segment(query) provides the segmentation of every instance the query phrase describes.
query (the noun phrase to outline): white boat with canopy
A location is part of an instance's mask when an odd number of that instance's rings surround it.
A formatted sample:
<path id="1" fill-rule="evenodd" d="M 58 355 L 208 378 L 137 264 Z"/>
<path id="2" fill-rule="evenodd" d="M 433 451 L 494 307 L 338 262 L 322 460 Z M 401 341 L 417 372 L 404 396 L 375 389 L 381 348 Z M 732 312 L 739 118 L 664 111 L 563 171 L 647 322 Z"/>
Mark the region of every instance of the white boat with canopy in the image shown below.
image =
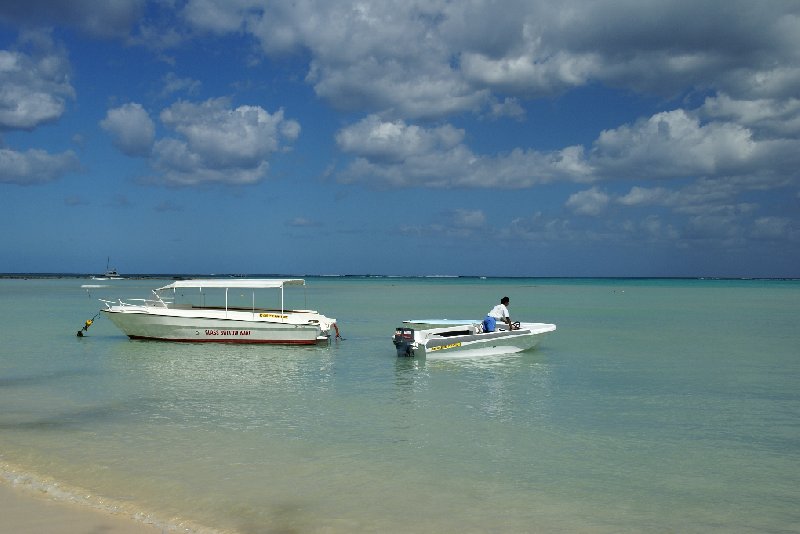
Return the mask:
<path id="1" fill-rule="evenodd" d="M 449 358 L 491 356 L 519 352 L 535 348 L 545 335 L 556 330 L 556 325 L 545 323 L 514 323 L 514 328 L 510 329 L 505 325 L 498 323 L 495 332 L 485 332 L 481 320 L 444 320 L 415 320 L 403 321 L 403 325 L 395 330 L 393 340 L 398 356 L 424 356 L 428 358 Z"/>
<path id="2" fill-rule="evenodd" d="M 329 341 L 332 331 L 338 332 L 336 321 L 313 310 L 285 308 L 284 289 L 288 286 L 305 286 L 304 279 L 201 279 L 179 280 L 153 290 L 153 299 L 101 300 L 107 306 L 101 311 L 131 339 L 143 339 L 192 342 L 263 343 L 303 345 Z M 273 306 L 266 306 L 261 303 L 266 300 L 265 293 L 272 293 Z M 276 303 L 275 290 L 279 292 L 280 300 Z"/>

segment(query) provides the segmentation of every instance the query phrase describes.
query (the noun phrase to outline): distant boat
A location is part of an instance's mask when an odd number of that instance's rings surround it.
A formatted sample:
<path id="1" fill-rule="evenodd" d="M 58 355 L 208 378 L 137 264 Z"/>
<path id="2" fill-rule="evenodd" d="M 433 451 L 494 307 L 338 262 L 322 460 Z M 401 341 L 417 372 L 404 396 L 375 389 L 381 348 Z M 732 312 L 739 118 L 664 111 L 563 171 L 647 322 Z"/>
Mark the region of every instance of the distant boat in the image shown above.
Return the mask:
<path id="1" fill-rule="evenodd" d="M 97 280 L 122 279 L 115 267 L 114 269 L 109 267 L 110 261 L 110 257 L 107 260 L 107 265 L 105 273 L 101 276 L 93 276 L 92 279 Z"/>

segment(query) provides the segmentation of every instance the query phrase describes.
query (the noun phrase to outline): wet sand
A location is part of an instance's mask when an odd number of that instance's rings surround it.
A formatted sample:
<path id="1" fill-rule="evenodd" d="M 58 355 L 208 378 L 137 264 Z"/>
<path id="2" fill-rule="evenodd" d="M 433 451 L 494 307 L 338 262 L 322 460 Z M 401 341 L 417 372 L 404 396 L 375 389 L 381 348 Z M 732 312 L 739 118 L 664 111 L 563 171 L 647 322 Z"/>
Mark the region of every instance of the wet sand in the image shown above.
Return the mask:
<path id="1" fill-rule="evenodd" d="M 43 533 L 54 534 L 158 534 L 163 531 L 157 526 L 145 524 L 131 517 L 117 515 L 76 504 L 55 500 L 45 494 L 38 494 L 30 490 L 16 488 L 0 478 L 0 534 L 39 534 Z"/>

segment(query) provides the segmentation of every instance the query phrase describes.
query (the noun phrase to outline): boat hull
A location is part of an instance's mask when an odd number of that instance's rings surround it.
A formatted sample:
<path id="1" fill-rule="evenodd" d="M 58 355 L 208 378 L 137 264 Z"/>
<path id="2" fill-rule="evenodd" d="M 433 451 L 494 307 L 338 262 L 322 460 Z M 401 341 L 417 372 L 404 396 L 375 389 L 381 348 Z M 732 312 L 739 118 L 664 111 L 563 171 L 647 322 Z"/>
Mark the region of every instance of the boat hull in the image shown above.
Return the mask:
<path id="1" fill-rule="evenodd" d="M 327 333 L 317 324 L 290 324 L 286 323 L 205 317 L 187 317 L 140 312 L 101 310 L 111 321 L 131 339 L 142 339 L 187 342 L 248 343 L 263 343 L 301 345 L 311 345 L 329 340 Z"/>
<path id="2" fill-rule="evenodd" d="M 399 356 L 413 356 L 430 358 L 461 358 L 494 356 L 515 353 L 533 349 L 537 346 L 546 334 L 555 330 L 555 325 L 542 323 L 523 323 L 521 329 L 512 331 L 500 330 L 493 332 L 480 332 L 457 335 L 447 332 L 442 336 L 441 328 L 434 331 L 429 330 L 409 331 L 403 340 L 403 335 L 396 335 L 394 341 Z"/>

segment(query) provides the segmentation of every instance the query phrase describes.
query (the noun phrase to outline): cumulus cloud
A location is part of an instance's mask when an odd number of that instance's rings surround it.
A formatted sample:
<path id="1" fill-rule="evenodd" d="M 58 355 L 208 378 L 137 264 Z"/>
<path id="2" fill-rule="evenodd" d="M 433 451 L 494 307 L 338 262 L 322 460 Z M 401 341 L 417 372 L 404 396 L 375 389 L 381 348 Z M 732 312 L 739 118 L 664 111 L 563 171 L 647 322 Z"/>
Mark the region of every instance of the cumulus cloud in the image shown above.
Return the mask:
<path id="1" fill-rule="evenodd" d="M 258 3 L 246 0 L 227 0 L 220 2 L 213 0 L 190 0 L 183 8 L 181 13 L 184 19 L 193 27 L 214 33 L 221 34 L 239 31 L 246 22 L 248 11 Z"/>
<path id="2" fill-rule="evenodd" d="M 143 17 L 145 0 L 121 0 L 113 2 L 33 0 L 25 3 L 7 1 L 0 6 L 0 18 L 19 24 L 41 22 L 43 15 L 53 22 L 75 26 L 91 35 L 128 37 L 129 41 L 165 49 L 207 32 L 222 35 L 243 33 L 256 39 L 265 55 L 308 54 L 306 78 L 318 95 L 339 109 L 378 112 L 402 119 L 441 118 L 462 112 L 520 113 L 509 98 L 529 98 L 560 94 L 570 89 L 596 83 L 673 97 L 689 88 L 717 91 L 737 100 L 783 99 L 795 96 L 800 77 L 795 54 L 800 45 L 800 12 L 795 2 L 772 2 L 768 10 L 746 0 L 707 2 L 642 0 L 636 3 L 607 1 L 588 3 L 578 0 L 558 2 L 511 0 L 498 9 L 495 2 L 478 1 L 467 4 L 445 1 L 385 3 L 300 1 L 288 3 L 257 0 L 190 0 L 181 4 L 162 3 L 158 8 L 182 24 L 155 29 Z"/>
<path id="3" fill-rule="evenodd" d="M 70 172 L 77 171 L 80 167 L 77 157 L 71 150 L 58 154 L 50 154 L 43 150 L 33 149 L 24 152 L 20 152 L 8 149 L 0 149 L 0 182 L 24 185 L 32 185 L 52 182 L 64 174 Z"/>
<path id="4" fill-rule="evenodd" d="M 518 188 L 559 181 L 585 183 L 607 180 L 654 180 L 729 176 L 748 173 L 768 175 L 772 182 L 785 180 L 784 168 L 791 173 L 799 161 L 800 143 L 795 140 L 775 140 L 755 138 L 752 131 L 736 123 L 726 122 L 702 123 L 697 116 L 684 110 L 661 112 L 649 118 L 601 132 L 588 152 L 578 145 L 543 153 L 532 149 L 515 149 L 508 153 L 492 156 L 477 154 L 463 143 L 464 131 L 448 125 L 426 128 L 399 120 L 387 121 L 373 115 L 339 131 L 336 137 L 339 147 L 357 159 L 338 176 L 345 182 L 363 181 L 392 186 L 465 187 L 495 187 Z"/>
<path id="5" fill-rule="evenodd" d="M 791 217 L 761 214 L 765 208 L 758 203 L 739 200 L 744 193 L 757 189 L 757 185 L 744 181 L 737 184 L 735 180 L 717 179 L 702 179 L 688 185 L 674 189 L 659 187 L 648 188 L 637 186 L 632 187 L 628 193 L 618 195 L 604 192 L 595 187 L 571 195 L 565 206 L 577 214 L 592 216 L 595 226 L 583 230 L 594 240 L 644 239 L 648 241 L 720 242 L 728 246 L 741 246 L 747 238 L 796 241 L 800 238 L 800 232 Z M 605 216 L 611 204 L 628 208 L 627 218 L 621 225 L 614 222 L 617 218 Z"/>
<path id="6" fill-rule="evenodd" d="M 191 0 L 183 9 L 184 16 L 195 28 L 220 33 L 244 30 L 259 41 L 265 54 L 277 56 L 304 51 L 311 53 L 306 79 L 314 88 L 317 94 L 338 109 L 388 111 L 403 118 L 428 118 L 478 109 L 487 102 L 488 93 L 483 87 L 476 87 L 463 77 L 454 59 L 458 53 L 440 32 L 447 6 L 438 2 L 424 3 L 376 3 L 326 2 L 266 3 L 255 1 L 224 2 L 215 0 Z"/>
<path id="7" fill-rule="evenodd" d="M 479 1 L 467 4 L 447 1 L 384 3 L 299 1 L 290 3 L 269 3 L 258 0 L 189 0 L 180 12 L 190 29 L 220 34 L 244 32 L 256 38 L 265 54 L 277 56 L 301 51 L 309 53 L 307 81 L 313 85 L 318 95 L 340 108 L 389 113 L 404 119 L 439 117 L 496 106 L 497 96 L 534 97 L 558 94 L 573 88 L 595 83 L 669 96 L 693 87 L 725 92 L 739 99 L 792 97 L 800 80 L 795 53 L 800 46 L 800 19 L 795 2 L 772 2 L 768 10 L 745 0 L 707 2 L 643 0 L 635 3 L 609 1 L 588 3 L 578 0 L 558 2 L 511 0 L 498 9 L 495 2 Z"/>
<path id="8" fill-rule="evenodd" d="M 700 110 L 701 114 L 712 120 L 728 121 L 751 129 L 759 133 L 763 136 L 788 136 L 797 137 L 800 133 L 800 98 L 735 100 L 725 93 L 712 97 L 708 97 Z M 800 86 L 800 78 L 797 85 Z"/>
<path id="9" fill-rule="evenodd" d="M 490 103 L 489 116 L 494 119 L 499 119 L 505 117 L 510 117 L 519 120 L 523 120 L 526 114 L 525 110 L 520 103 L 519 99 L 506 97 L 503 101 L 493 101 Z"/>
<path id="10" fill-rule="evenodd" d="M 559 180 L 584 181 L 590 171 L 586 165 L 581 147 L 568 147 L 559 151 L 543 153 L 532 150 L 515 149 L 510 153 L 495 157 L 477 154 L 463 143 L 464 132 L 449 125 L 426 128 L 399 120 L 387 121 L 373 115 L 338 132 L 336 138 L 340 149 L 355 156 L 354 161 L 337 176 L 344 183 L 362 182 L 397 187 L 500 187 L 516 189 Z"/>
<path id="11" fill-rule="evenodd" d="M 361 121 L 336 133 L 336 141 L 343 151 L 357 153 L 361 156 L 376 161 L 398 162 L 423 153 L 445 152 L 458 146 L 463 141 L 464 131 L 448 125 L 429 129 L 407 124 L 403 121 L 384 121 L 374 114 Z"/>
<path id="12" fill-rule="evenodd" d="M 681 109 L 660 113 L 631 125 L 624 125 L 616 129 L 603 131 L 593 145 L 592 161 L 605 176 L 613 178 L 664 178 L 735 173 L 754 164 L 764 150 L 763 144 L 756 142 L 747 128 L 733 123 L 715 123 L 701 124 L 698 118 Z"/>
<path id="13" fill-rule="evenodd" d="M 571 195 L 566 202 L 566 206 L 573 210 L 575 213 L 583 215 L 598 215 L 603 212 L 608 205 L 610 200 L 609 195 L 595 187 Z"/>
<path id="14" fill-rule="evenodd" d="M 100 122 L 101 127 L 112 135 L 114 145 L 125 154 L 133 156 L 144 156 L 150 153 L 155 137 L 155 125 L 146 110 L 139 103 L 129 103 L 120 107 L 108 110 L 105 118 Z"/>
<path id="15" fill-rule="evenodd" d="M 275 152 L 283 149 L 300 135 L 300 125 L 296 121 L 284 118 L 283 109 L 271 114 L 259 106 L 240 106 L 232 109 L 229 101 L 223 97 L 199 103 L 180 101 L 163 110 L 160 115 L 161 122 L 178 136 L 161 138 L 155 142 L 151 162 L 158 175 L 158 180 L 173 185 L 194 185 L 208 183 L 250 184 L 258 182 L 266 176 L 269 166 L 269 158 Z"/>
<path id="16" fill-rule="evenodd" d="M 65 110 L 67 100 L 74 98 L 75 94 L 70 81 L 70 64 L 65 51 L 55 44 L 50 35 L 44 32 L 27 32 L 20 37 L 19 50 L 0 50 L 0 129 L 12 129 L 31 130 L 42 124 L 55 121 L 61 117 Z"/>
<path id="17" fill-rule="evenodd" d="M 591 79 L 596 63 L 596 59 L 593 54 L 570 55 L 563 52 L 555 52 L 553 56 L 548 53 L 544 59 L 538 59 L 541 54 L 536 49 L 535 43 L 530 43 L 531 49 L 522 51 L 519 55 L 511 55 L 499 58 L 493 58 L 477 53 L 466 53 L 462 55 L 461 65 L 465 78 L 478 85 L 529 96 L 545 96 L 555 94 L 571 87 L 583 85 Z"/>
<path id="18" fill-rule="evenodd" d="M 338 181 L 390 187 L 469 188 L 528 188 L 557 183 L 587 184 L 634 182 L 627 193 L 609 193 L 596 185 L 570 194 L 564 205 L 571 213 L 602 220 L 602 228 L 586 229 L 580 234 L 597 240 L 637 236 L 642 239 L 700 241 L 713 236 L 730 245 L 737 241 L 734 235 L 748 233 L 753 217 L 768 216 L 772 207 L 760 205 L 756 195 L 762 191 L 796 187 L 800 165 L 800 142 L 792 138 L 776 139 L 758 135 L 745 126 L 719 118 L 706 123 L 701 120 L 702 111 L 675 110 L 661 113 L 602 132 L 588 150 L 577 146 L 546 152 L 522 148 L 494 155 L 478 154 L 465 144 L 465 132 L 447 125 L 426 127 L 399 120 L 386 120 L 374 115 L 341 130 L 336 137 L 340 148 L 354 159 L 336 174 Z M 507 235 L 543 235 L 520 222 L 508 227 Z M 632 220 L 611 228 L 611 221 L 624 217 L 630 211 Z M 645 208 L 660 214 L 639 221 Z M 766 234 L 769 228 L 765 221 L 757 231 Z M 568 228 L 563 226 L 559 235 L 565 236 Z M 450 220 L 448 228 L 453 229 L 455 222 Z"/>
<path id="19" fill-rule="evenodd" d="M 617 200 L 619 203 L 627 206 L 646 206 L 669 203 L 671 202 L 675 195 L 672 191 L 662 187 L 648 188 L 638 186 L 634 186 L 627 194 L 620 196 Z"/>
<path id="20" fill-rule="evenodd" d="M 746 180 L 720 178 L 718 179 L 700 179 L 685 186 L 672 189 L 662 187 L 648 188 L 635 186 L 626 194 L 614 197 L 612 201 L 631 208 L 654 207 L 663 207 L 682 214 L 693 215 L 726 212 L 746 213 L 750 211 L 752 204 L 742 203 L 737 203 L 736 199 L 742 194 L 749 191 L 756 191 L 762 188 L 759 183 Z"/>

